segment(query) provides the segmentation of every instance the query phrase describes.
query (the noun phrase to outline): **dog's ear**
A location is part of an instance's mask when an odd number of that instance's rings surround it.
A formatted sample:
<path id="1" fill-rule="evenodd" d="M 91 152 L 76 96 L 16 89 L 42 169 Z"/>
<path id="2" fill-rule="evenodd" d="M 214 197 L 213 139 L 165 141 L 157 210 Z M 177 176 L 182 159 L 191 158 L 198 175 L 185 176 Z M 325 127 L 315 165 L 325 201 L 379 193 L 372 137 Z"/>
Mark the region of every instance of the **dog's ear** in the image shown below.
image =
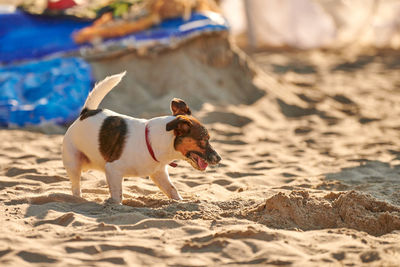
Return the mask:
<path id="1" fill-rule="evenodd" d="M 171 102 L 171 111 L 173 115 L 173 116 L 182 115 L 191 115 L 191 111 L 187 104 L 181 99 L 177 98 L 174 98 Z"/>
<path id="2" fill-rule="evenodd" d="M 188 118 L 183 115 L 178 115 L 177 117 L 166 125 L 166 130 L 169 131 L 174 130 L 175 137 L 176 136 L 181 136 L 186 134 L 189 133 L 192 126 L 192 123 L 189 118 Z"/>

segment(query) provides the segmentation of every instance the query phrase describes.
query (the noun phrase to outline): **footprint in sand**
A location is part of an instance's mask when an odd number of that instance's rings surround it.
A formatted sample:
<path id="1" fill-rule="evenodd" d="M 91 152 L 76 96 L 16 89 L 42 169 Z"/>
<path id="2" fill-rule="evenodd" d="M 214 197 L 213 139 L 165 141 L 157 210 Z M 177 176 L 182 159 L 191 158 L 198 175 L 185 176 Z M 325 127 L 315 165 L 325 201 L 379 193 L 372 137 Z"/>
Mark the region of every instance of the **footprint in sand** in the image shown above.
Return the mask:
<path id="1" fill-rule="evenodd" d="M 185 181 L 182 183 L 184 183 L 188 186 L 192 188 L 198 186 L 202 185 L 202 183 L 195 182 L 191 181 Z"/>
<path id="2" fill-rule="evenodd" d="M 30 175 L 22 175 L 17 178 L 22 178 L 31 180 L 38 181 L 48 184 L 60 182 L 64 181 L 68 181 L 69 179 L 66 178 L 58 175 L 54 175 L 50 176 L 46 175 L 34 175 L 28 174 Z"/>
<path id="3" fill-rule="evenodd" d="M 90 246 L 82 246 L 74 247 L 66 246 L 65 249 L 68 254 L 75 253 L 82 253 L 90 255 L 93 255 L 101 253 L 101 252 L 98 248 L 98 246 L 94 246 L 92 245 Z"/>
<path id="4" fill-rule="evenodd" d="M 343 260 L 344 258 L 345 260 L 346 254 L 345 252 L 336 252 L 338 253 L 333 253 L 331 254 L 333 258 L 339 261 Z"/>
<path id="5" fill-rule="evenodd" d="M 119 265 L 125 265 L 127 264 L 125 260 L 121 257 L 109 257 L 105 258 L 95 259 L 88 260 L 84 260 L 84 261 L 96 263 L 99 262 L 105 262 L 114 264 Z"/>
<path id="6" fill-rule="evenodd" d="M 225 174 L 230 177 L 233 178 L 240 178 L 250 176 L 260 176 L 264 174 L 258 173 L 241 172 L 226 172 Z"/>
<path id="7" fill-rule="evenodd" d="M 368 263 L 379 260 L 381 259 L 378 252 L 376 251 L 369 251 L 365 252 L 360 255 L 360 259 L 365 263 Z"/>
<path id="8" fill-rule="evenodd" d="M 203 122 L 207 124 L 216 123 L 220 123 L 225 124 L 236 127 L 243 127 L 253 121 L 253 120 L 245 116 L 239 115 L 232 112 L 214 111 L 206 114 L 202 120 Z"/>
<path id="9" fill-rule="evenodd" d="M 241 140 L 234 140 L 236 139 L 230 140 L 215 139 L 211 140 L 216 143 L 218 143 L 230 145 L 247 145 L 248 143 Z"/>
<path id="10" fill-rule="evenodd" d="M 13 168 L 9 168 L 4 175 L 10 177 L 18 176 L 19 175 L 29 173 L 39 174 L 38 170 L 33 168 L 29 169 L 25 169 L 16 167 L 11 167 Z"/>
<path id="11" fill-rule="evenodd" d="M 16 254 L 23 259 L 25 261 L 31 263 L 53 263 L 57 262 L 57 260 L 44 254 L 31 252 L 27 251 L 20 251 L 20 252 Z"/>
<path id="12" fill-rule="evenodd" d="M 249 163 L 247 164 L 251 166 L 256 165 L 260 163 L 263 163 L 265 161 L 261 160 L 255 160 L 257 161 L 252 161 Z"/>
<path id="13" fill-rule="evenodd" d="M 223 186 L 229 185 L 233 182 L 228 179 L 217 179 L 219 180 L 214 180 L 213 183 L 216 184 Z"/>
<path id="14" fill-rule="evenodd" d="M 14 252 L 13 251 L 12 249 L 7 249 L 3 250 L 0 250 L 0 258 L 10 253 L 10 252 Z"/>
<path id="15" fill-rule="evenodd" d="M 56 161 L 60 159 L 58 158 L 43 158 L 37 157 L 36 162 L 37 163 L 39 164 L 42 163 L 50 161 Z"/>

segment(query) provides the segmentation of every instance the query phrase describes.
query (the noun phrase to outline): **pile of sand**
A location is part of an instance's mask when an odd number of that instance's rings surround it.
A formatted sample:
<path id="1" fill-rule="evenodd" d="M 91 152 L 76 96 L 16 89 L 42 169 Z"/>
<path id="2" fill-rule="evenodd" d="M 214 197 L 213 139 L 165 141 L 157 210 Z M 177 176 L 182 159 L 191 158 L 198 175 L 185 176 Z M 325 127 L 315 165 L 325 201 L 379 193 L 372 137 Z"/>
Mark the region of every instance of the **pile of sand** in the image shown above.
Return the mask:
<path id="1" fill-rule="evenodd" d="M 369 195 L 365 195 L 355 191 L 335 193 L 332 192 L 321 197 L 311 197 L 308 191 L 292 191 L 289 196 L 283 193 L 279 193 L 268 199 L 264 204 L 260 205 L 246 214 L 246 218 L 250 218 L 255 221 L 274 228 L 298 228 L 304 230 L 310 230 L 332 228 L 350 228 L 366 232 L 372 235 L 384 235 L 400 228 L 400 207 L 391 205 L 384 201 L 380 201 L 375 199 Z"/>
<path id="2" fill-rule="evenodd" d="M 184 45 L 172 50 L 153 52 L 142 54 L 133 52 L 121 55 L 97 58 L 88 58 L 93 67 L 95 79 L 100 80 L 112 73 L 118 73 L 126 69 L 127 73 L 117 90 L 112 91 L 101 105 L 116 111 L 134 116 L 145 115 L 150 116 L 164 114 L 169 111 L 169 102 L 172 98 L 177 97 L 190 101 L 192 108 L 198 110 L 206 103 L 225 105 L 249 104 L 253 103 L 265 94 L 265 91 L 260 89 L 253 83 L 254 71 L 248 67 L 245 56 L 235 49 L 228 41 L 225 33 L 217 33 L 206 36 L 202 36 L 189 41 Z"/>

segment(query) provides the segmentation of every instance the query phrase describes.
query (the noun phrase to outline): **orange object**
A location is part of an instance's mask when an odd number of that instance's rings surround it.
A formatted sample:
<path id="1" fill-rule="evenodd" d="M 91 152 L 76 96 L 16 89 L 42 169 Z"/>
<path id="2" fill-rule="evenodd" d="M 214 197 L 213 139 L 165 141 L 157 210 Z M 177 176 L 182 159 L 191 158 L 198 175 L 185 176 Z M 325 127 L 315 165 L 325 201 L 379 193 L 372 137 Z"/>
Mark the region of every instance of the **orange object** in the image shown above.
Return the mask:
<path id="1" fill-rule="evenodd" d="M 93 40 L 97 37 L 101 38 L 105 38 L 118 37 L 126 35 L 130 33 L 141 31 L 151 27 L 153 25 L 159 23 L 160 20 L 157 14 L 152 14 L 148 16 L 135 21 L 114 21 L 108 25 L 106 23 L 112 19 L 111 13 L 106 13 L 101 17 L 91 26 L 83 29 L 75 34 L 73 37 L 76 43 L 84 43 Z"/>
<path id="2" fill-rule="evenodd" d="M 83 43 L 92 41 L 97 38 L 104 39 L 123 36 L 132 33 L 144 30 L 160 23 L 163 19 L 179 17 L 183 17 L 185 19 L 189 19 L 190 15 L 193 10 L 215 10 L 218 8 L 213 0 L 198 0 L 194 1 L 190 0 L 148 0 L 145 8 L 146 8 L 149 14 L 146 16 L 133 21 L 121 19 L 122 20 L 114 20 L 111 13 L 104 14 L 90 26 L 85 28 L 74 34 L 73 38 L 76 43 Z"/>

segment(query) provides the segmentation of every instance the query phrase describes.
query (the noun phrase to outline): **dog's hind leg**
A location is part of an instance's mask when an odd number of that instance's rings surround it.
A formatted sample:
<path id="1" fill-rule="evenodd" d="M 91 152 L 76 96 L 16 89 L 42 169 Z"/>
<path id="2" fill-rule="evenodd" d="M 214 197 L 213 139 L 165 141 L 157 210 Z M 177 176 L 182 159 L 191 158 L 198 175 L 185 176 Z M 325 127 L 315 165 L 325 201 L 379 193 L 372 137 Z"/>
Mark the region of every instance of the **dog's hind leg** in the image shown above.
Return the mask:
<path id="1" fill-rule="evenodd" d="M 63 144 L 63 163 L 66 170 L 68 176 L 71 182 L 71 187 L 73 196 L 81 197 L 81 189 L 80 184 L 82 165 L 85 156 L 72 145 L 64 141 Z"/>
<path id="2" fill-rule="evenodd" d="M 119 172 L 118 168 L 114 168 L 114 167 L 113 163 L 107 163 L 105 167 L 105 171 L 107 182 L 108 184 L 112 202 L 119 204 L 122 202 L 122 185 L 123 175 Z"/>
<path id="3" fill-rule="evenodd" d="M 162 192 L 170 198 L 177 200 L 182 200 L 182 198 L 177 190 L 170 180 L 169 175 L 166 166 L 165 169 L 150 175 L 150 177 L 156 185 L 160 188 Z"/>

